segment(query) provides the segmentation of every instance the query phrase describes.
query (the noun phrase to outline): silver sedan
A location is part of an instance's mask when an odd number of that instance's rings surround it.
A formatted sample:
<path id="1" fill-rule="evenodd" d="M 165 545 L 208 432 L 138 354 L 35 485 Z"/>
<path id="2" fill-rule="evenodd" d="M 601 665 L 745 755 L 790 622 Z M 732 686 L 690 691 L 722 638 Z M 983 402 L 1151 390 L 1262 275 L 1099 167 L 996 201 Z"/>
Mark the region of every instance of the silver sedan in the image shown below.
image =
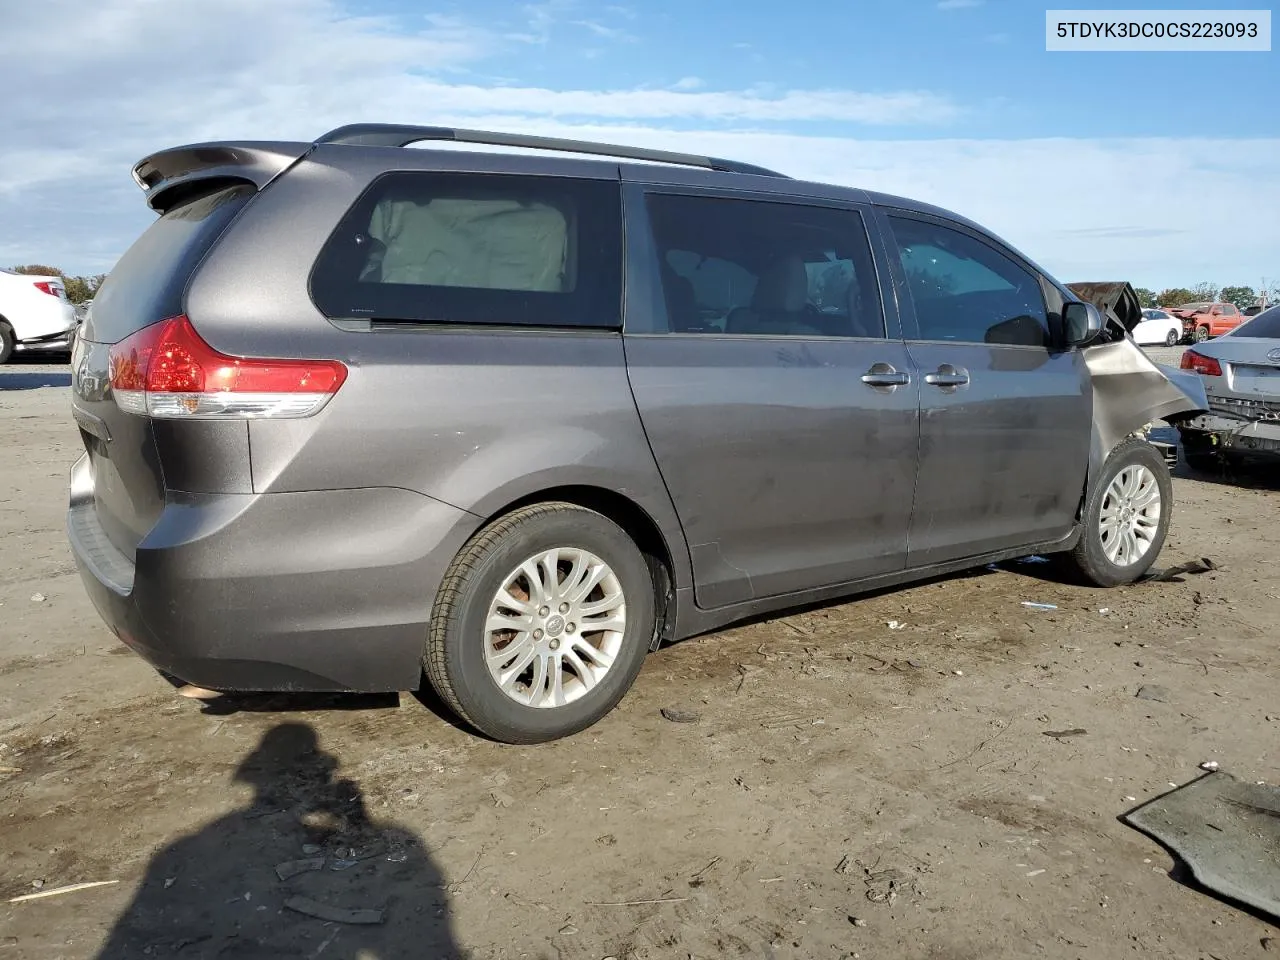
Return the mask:
<path id="1" fill-rule="evenodd" d="M 1199 343 L 1184 352 L 1180 367 L 1197 372 L 1203 380 L 1210 408 L 1208 412 L 1180 426 L 1186 460 L 1191 466 L 1206 469 L 1219 465 L 1225 457 L 1235 454 L 1257 454 L 1280 459 L 1280 306 L 1275 306 L 1257 315 L 1227 334 L 1212 341 Z"/>

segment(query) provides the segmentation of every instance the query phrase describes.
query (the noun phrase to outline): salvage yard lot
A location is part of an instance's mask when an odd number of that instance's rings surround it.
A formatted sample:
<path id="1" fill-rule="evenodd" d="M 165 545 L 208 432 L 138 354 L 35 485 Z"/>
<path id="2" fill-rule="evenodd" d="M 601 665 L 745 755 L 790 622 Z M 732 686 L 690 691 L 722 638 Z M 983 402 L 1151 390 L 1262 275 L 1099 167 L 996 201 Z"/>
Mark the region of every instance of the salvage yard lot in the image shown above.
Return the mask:
<path id="1" fill-rule="evenodd" d="M 1280 781 L 1280 476 L 1260 469 L 1232 477 L 1177 476 L 1175 520 L 1160 565 L 1210 556 L 1218 572 L 1102 592 L 1055 583 L 1038 564 L 1014 564 L 736 627 L 655 653 L 622 707 L 576 738 L 531 748 L 493 745 L 453 725 L 433 703 L 409 697 L 255 697 L 202 704 L 184 699 L 107 633 L 82 592 L 62 531 L 67 468 L 82 449 L 68 412 L 67 367 L 21 364 L 0 368 L 0 855 L 0 958 L 163 957 L 565 958 L 770 957 L 1259 957 L 1276 928 L 1188 887 L 1161 848 L 1116 820 L 1125 809 L 1194 777 L 1205 759 L 1246 780 Z M 371 913 L 368 924 L 330 923 L 300 898 Z M 10 905 L 8 898 L 89 880 L 117 884 Z"/>

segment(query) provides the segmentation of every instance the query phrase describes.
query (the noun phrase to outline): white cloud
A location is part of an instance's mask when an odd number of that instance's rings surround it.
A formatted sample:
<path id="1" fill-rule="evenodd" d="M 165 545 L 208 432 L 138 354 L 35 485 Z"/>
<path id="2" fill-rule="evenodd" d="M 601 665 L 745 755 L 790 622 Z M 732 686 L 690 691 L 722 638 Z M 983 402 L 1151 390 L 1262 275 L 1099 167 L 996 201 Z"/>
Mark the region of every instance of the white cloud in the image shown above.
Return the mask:
<path id="1" fill-rule="evenodd" d="M 583 28 L 597 37 L 608 40 L 616 40 L 628 42 L 636 42 L 638 38 L 627 30 L 617 27 L 613 27 L 594 20 L 574 20 L 571 25 Z"/>
<path id="2" fill-rule="evenodd" d="M 1017 247 L 1063 281 L 1125 279 L 1150 288 L 1207 280 L 1255 285 L 1261 276 L 1280 273 L 1280 220 L 1259 216 L 1245 229 L 1217 231 L 1209 244 L 1201 230 L 1187 230 L 1180 206 L 1192 197 L 1198 210 L 1241 211 L 1280 209 L 1280 138 L 1238 140 L 1169 138 L 976 140 L 957 139 L 873 140 L 754 131 L 674 132 L 640 127 L 539 125 L 535 128 L 547 133 L 695 152 L 749 161 L 799 178 L 861 187 L 937 204 L 980 222 Z M 513 130 L 527 119 L 500 118 Z"/>
<path id="3" fill-rule="evenodd" d="M 739 158 L 807 178 L 879 189 L 937 203 L 984 222 L 1065 279 L 1129 278 L 1147 286 L 1208 280 L 1249 283 L 1279 268 L 1280 222 L 1261 218 L 1247 230 L 1221 231 L 1209 245 L 1173 217 L 1183 199 L 1194 196 L 1197 209 L 1227 212 L 1280 209 L 1279 141 L 882 139 L 800 136 L 818 123 L 917 125 L 954 122 L 964 111 L 949 99 L 929 92 L 773 89 L 715 90 L 688 77 L 665 89 L 556 89 L 480 82 L 470 71 L 498 60 L 511 73 L 510 23 L 484 28 L 441 16 L 404 21 L 346 15 L 332 0 L 48 0 L 39 7 L 12 8 L 0 37 L 0 70 L 29 80 L 40 97 L 9 96 L 0 107 L 0 263 L 53 262 L 78 273 L 106 269 L 151 218 L 127 172 L 134 161 L 158 148 L 208 139 L 311 139 L 328 128 L 359 120 L 446 124 L 598 139 Z M 522 26 L 551 29 L 572 5 L 553 0 L 524 13 Z M 46 52 L 49 20 L 60 22 L 60 43 L 75 54 L 51 59 Z"/>

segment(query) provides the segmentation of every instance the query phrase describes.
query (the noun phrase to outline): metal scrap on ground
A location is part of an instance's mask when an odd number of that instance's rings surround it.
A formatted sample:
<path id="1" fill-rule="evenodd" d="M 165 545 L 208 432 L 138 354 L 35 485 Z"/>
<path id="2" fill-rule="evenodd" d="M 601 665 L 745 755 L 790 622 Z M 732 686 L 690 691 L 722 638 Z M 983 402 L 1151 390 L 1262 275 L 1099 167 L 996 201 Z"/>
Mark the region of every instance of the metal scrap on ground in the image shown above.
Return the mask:
<path id="1" fill-rule="evenodd" d="M 1121 820 L 1154 839 L 1181 858 L 1201 885 L 1224 898 L 1241 903 L 1280 919 L 1280 788 L 1241 781 L 1224 772 L 1212 772 L 1122 815 Z"/>

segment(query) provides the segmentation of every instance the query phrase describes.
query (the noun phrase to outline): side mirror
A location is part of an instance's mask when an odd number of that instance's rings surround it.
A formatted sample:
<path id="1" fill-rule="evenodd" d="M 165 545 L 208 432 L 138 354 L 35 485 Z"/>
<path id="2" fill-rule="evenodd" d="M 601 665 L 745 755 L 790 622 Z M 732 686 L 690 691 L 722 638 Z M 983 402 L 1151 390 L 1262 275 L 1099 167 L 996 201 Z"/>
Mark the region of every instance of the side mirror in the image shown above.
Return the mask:
<path id="1" fill-rule="evenodd" d="M 1071 346 L 1083 346 L 1094 340 L 1103 330 L 1104 322 L 1101 312 L 1094 304 L 1085 302 L 1067 302 L 1063 309 L 1063 317 L 1066 343 Z"/>

